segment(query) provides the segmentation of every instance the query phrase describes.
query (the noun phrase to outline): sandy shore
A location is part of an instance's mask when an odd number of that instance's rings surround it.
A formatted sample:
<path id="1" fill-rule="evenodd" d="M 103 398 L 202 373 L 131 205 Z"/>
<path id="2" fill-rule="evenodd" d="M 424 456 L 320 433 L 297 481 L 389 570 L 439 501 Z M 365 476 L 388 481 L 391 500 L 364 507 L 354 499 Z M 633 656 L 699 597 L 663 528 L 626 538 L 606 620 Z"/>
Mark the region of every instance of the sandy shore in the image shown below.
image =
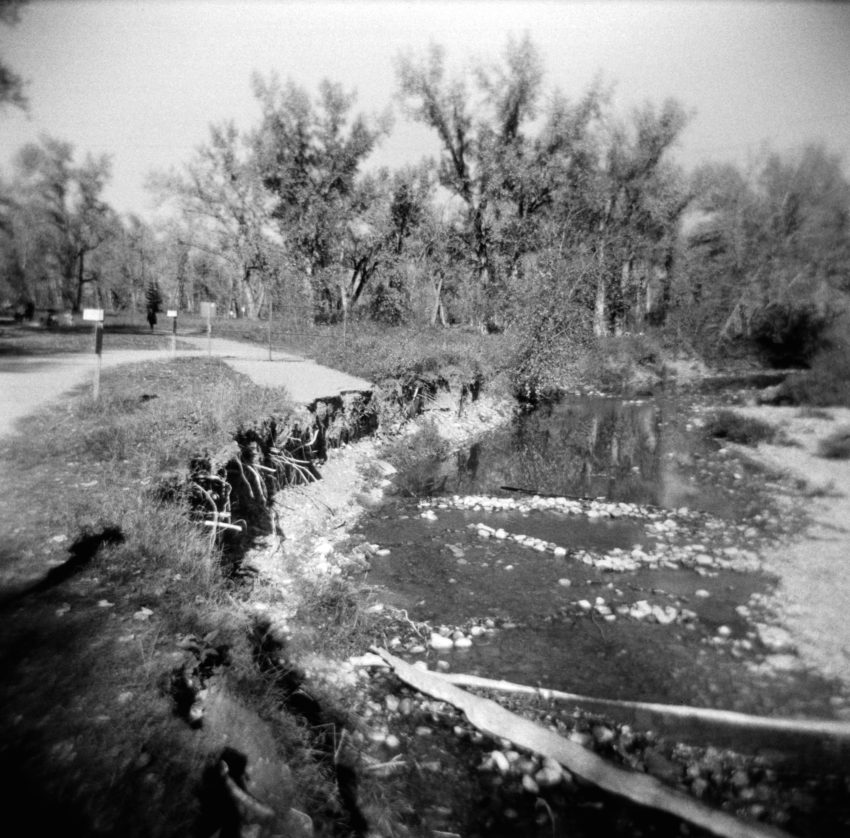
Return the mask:
<path id="1" fill-rule="evenodd" d="M 833 419 L 804 416 L 799 408 L 761 406 L 735 409 L 745 415 L 760 419 L 780 428 L 791 445 L 761 444 L 756 449 L 734 446 L 741 454 L 799 481 L 800 492 L 791 502 L 804 504 L 811 521 L 806 530 L 765 558 L 766 569 L 780 577 L 774 603 L 779 616 L 793 636 L 803 660 L 827 676 L 839 678 L 850 685 L 850 528 L 850 461 L 826 459 L 817 455 L 818 443 L 841 426 L 850 425 L 850 408 L 833 408 L 826 411 Z"/>

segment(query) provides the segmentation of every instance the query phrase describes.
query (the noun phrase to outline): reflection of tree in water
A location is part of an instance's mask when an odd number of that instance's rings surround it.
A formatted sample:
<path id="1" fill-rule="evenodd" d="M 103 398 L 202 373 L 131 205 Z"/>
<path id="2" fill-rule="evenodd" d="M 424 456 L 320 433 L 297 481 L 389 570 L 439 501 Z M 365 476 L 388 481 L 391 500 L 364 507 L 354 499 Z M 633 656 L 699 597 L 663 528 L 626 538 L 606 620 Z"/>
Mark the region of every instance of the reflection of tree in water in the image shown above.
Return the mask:
<path id="1" fill-rule="evenodd" d="M 609 497 L 615 499 L 652 502 L 656 500 L 660 447 L 659 442 L 660 408 L 653 403 L 627 404 L 619 400 L 595 398 L 543 406 L 517 420 L 511 428 L 495 434 L 484 443 L 456 454 L 456 491 L 460 493 L 491 492 L 503 484 L 554 494 Z"/>

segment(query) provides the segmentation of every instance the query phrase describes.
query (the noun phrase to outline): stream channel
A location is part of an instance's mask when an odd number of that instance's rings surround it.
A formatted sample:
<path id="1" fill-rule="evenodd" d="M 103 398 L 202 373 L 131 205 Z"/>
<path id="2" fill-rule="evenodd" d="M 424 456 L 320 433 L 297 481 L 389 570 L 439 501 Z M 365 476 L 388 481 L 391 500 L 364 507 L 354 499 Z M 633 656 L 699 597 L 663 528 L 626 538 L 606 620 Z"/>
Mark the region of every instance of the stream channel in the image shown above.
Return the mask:
<path id="1" fill-rule="evenodd" d="M 700 417 L 723 399 L 716 394 L 663 395 L 641 401 L 579 396 L 539 407 L 461 451 L 417 462 L 395 476 L 395 495 L 360 527 L 367 542 L 377 546 L 366 581 L 386 604 L 405 610 L 410 620 L 463 629 L 472 644 L 438 651 L 415 644 L 395 648 L 409 660 L 421 659 L 449 670 L 605 698 L 694 705 L 764 715 L 833 717 L 838 687 L 806 671 L 784 634 L 764 611 L 765 595 L 776 581 L 758 570 L 758 557 L 795 524 L 771 505 L 771 477 L 728 455 L 717 441 L 706 439 Z M 540 496 L 507 490 L 503 487 L 533 490 Z M 567 504 L 552 497 L 586 499 Z"/>

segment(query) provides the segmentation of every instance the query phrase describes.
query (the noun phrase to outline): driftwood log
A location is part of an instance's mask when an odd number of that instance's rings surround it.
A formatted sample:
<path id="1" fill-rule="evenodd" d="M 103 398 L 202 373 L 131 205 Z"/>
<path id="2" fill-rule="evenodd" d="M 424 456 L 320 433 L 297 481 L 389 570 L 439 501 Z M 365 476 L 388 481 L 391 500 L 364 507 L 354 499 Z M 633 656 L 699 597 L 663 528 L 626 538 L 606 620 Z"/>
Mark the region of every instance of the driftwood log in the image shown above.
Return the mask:
<path id="1" fill-rule="evenodd" d="M 454 685 L 536 697 L 546 701 L 570 705 L 588 713 L 609 716 L 643 730 L 651 729 L 660 734 L 675 737 L 682 741 L 693 740 L 712 745 L 730 744 L 745 750 L 796 751 L 815 748 L 819 759 L 826 754 L 846 756 L 850 750 L 850 721 L 755 716 L 738 712 L 688 706 L 594 698 L 581 695 L 458 673 L 439 673 L 441 677 Z"/>
<path id="2" fill-rule="evenodd" d="M 649 775 L 628 771 L 611 765 L 589 750 L 505 709 L 493 701 L 476 696 L 456 686 L 437 674 L 411 665 L 383 649 L 375 648 L 375 652 L 389 664 L 399 678 L 417 690 L 454 706 L 463 712 L 472 725 L 491 736 L 507 739 L 519 747 L 555 760 L 578 777 L 608 792 L 625 798 L 637 804 L 653 808 L 675 816 L 723 838 L 788 838 L 787 833 L 772 827 L 741 820 L 725 812 L 712 808 L 680 791 L 668 787 Z"/>

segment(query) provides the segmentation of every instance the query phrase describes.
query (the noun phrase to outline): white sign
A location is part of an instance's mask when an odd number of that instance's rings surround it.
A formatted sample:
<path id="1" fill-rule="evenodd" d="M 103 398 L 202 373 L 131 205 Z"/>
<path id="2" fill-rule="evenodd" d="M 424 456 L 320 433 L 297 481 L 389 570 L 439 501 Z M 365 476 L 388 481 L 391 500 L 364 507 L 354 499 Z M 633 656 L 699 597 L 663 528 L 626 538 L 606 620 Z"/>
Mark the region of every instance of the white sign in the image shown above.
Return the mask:
<path id="1" fill-rule="evenodd" d="M 176 318 L 177 316 L 177 311 L 175 310 L 167 310 L 166 315 L 169 318 Z"/>
<path id="2" fill-rule="evenodd" d="M 83 309 L 83 321 L 93 321 L 102 322 L 104 318 L 104 310 L 100 309 Z"/>
<path id="3" fill-rule="evenodd" d="M 208 319 L 215 315 L 215 303 L 207 302 L 201 302 L 200 307 L 200 315 Z"/>

